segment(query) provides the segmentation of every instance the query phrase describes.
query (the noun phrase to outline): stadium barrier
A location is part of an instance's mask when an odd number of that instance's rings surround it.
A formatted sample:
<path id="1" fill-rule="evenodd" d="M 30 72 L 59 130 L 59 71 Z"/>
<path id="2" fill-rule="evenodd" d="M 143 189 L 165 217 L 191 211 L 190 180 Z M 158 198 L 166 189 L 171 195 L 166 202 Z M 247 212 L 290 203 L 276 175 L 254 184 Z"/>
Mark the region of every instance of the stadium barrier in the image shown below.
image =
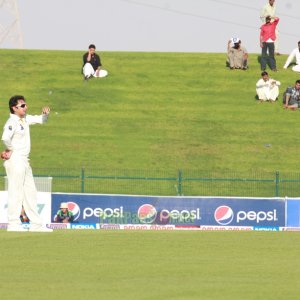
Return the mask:
<path id="1" fill-rule="evenodd" d="M 94 226 L 98 223 L 101 229 L 111 228 L 111 226 L 133 226 L 133 228 L 147 229 L 149 227 L 156 228 L 162 226 L 168 226 L 169 228 L 196 229 L 203 227 L 222 227 L 227 226 L 231 228 L 240 227 L 244 229 L 250 230 L 254 228 L 272 228 L 272 230 L 278 230 L 286 225 L 286 198 L 247 198 L 213 197 L 145 196 L 131 195 L 108 195 L 86 194 L 72 194 L 52 193 L 52 216 L 54 216 L 60 206 L 60 202 L 67 202 L 69 208 L 73 213 L 75 222 L 72 226 Z"/>
<path id="2" fill-rule="evenodd" d="M 51 224 L 52 228 L 59 229 L 63 228 L 74 229 L 134 230 L 173 230 L 232 231 L 300 231 L 300 198 L 258 198 L 208 197 L 180 197 L 124 195 L 66 194 L 55 193 L 52 196 L 52 216 L 54 216 L 61 202 L 66 202 L 74 215 L 76 221 L 72 224 Z"/>
<path id="3" fill-rule="evenodd" d="M 160 171 L 148 170 L 123 170 L 107 171 L 99 169 L 83 168 L 79 170 L 71 169 L 34 169 L 35 178 L 44 177 L 51 178 L 52 192 L 80 193 L 115 194 L 158 195 L 164 196 L 168 195 L 187 196 L 221 196 L 246 197 L 296 197 L 300 195 L 300 173 L 281 173 L 277 172 L 255 173 L 249 173 L 229 172 L 225 173 L 209 172 L 197 170 Z M 0 175 L 0 183 L 5 180 L 5 174 Z"/>
<path id="4" fill-rule="evenodd" d="M 62 193 L 38 192 L 38 211 L 46 224 L 55 229 L 107 229 L 142 230 L 208 230 L 247 231 L 254 230 L 281 231 L 285 230 L 300 231 L 300 198 L 284 198 L 224 197 L 199 197 L 177 196 L 151 196 L 129 195 L 113 195 Z M 70 211 L 74 214 L 74 223 L 69 224 L 61 223 L 52 223 L 55 215 L 59 209 L 61 202 L 66 202 Z M 5 229 L 7 225 L 7 191 L 0 191 L 0 228 Z M 30 224 L 24 224 L 26 228 Z"/>

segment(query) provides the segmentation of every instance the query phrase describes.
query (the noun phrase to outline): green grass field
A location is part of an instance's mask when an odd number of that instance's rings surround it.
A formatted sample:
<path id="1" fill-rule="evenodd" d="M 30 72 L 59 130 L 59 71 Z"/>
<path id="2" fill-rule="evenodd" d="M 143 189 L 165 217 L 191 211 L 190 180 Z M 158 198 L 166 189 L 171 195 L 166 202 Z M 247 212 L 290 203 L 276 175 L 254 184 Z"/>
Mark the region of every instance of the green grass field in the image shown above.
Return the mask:
<path id="1" fill-rule="evenodd" d="M 258 104 L 255 100 L 255 84 L 261 75 L 256 54 L 250 54 L 250 68 L 247 72 L 229 71 L 225 66 L 226 54 L 190 53 L 143 53 L 109 52 L 101 53 L 102 62 L 110 74 L 106 79 L 84 82 L 80 73 L 82 52 L 76 51 L 27 51 L 1 49 L 1 79 L 0 123 L 4 124 L 8 116 L 7 100 L 14 94 L 25 94 L 31 114 L 39 113 L 42 105 L 48 105 L 53 109 L 48 125 L 31 127 L 32 149 L 31 162 L 33 169 L 58 170 L 80 169 L 84 167 L 108 171 L 115 170 L 135 174 L 142 170 L 161 170 L 166 173 L 189 169 L 196 171 L 211 172 L 218 176 L 235 171 L 245 174 L 252 172 L 298 172 L 297 141 L 297 128 L 299 112 L 284 111 L 280 100 L 274 104 Z M 0 235 L 0 298 L 10 300 L 25 298 L 36 300 L 69 298 L 74 299 L 242 299 L 298 299 L 299 257 L 300 236 L 295 232 L 205 232 L 185 231 L 167 232 L 97 231 L 57 230 L 51 234 L 11 233 L 1 230 Z M 279 72 L 271 75 L 282 82 L 280 97 L 286 86 L 293 85 L 298 75 L 290 70 L 282 71 L 285 55 L 277 58 Z"/>
<path id="2" fill-rule="evenodd" d="M 1 86 L 0 123 L 4 124 L 8 116 L 7 101 L 14 94 L 24 94 L 27 98 L 30 114 L 39 113 L 43 104 L 52 107 L 52 114 L 47 126 L 35 126 L 31 128 L 32 143 L 31 162 L 34 172 L 46 176 L 65 175 L 80 176 L 81 169 L 92 170 L 89 174 L 116 176 L 176 177 L 181 169 L 186 176 L 221 178 L 225 177 L 236 178 L 265 178 L 273 180 L 278 170 L 282 179 L 299 180 L 297 130 L 299 112 L 284 111 L 281 100 L 282 94 L 286 87 L 293 84 L 300 76 L 290 69 L 282 70 L 287 55 L 276 56 L 279 73 L 269 73 L 273 77 L 281 82 L 280 98 L 276 104 L 258 104 L 255 98 L 255 83 L 260 77 L 260 67 L 257 54 L 250 54 L 249 71 L 231 71 L 225 67 L 226 53 L 162 53 L 100 52 L 104 68 L 109 71 L 109 77 L 102 79 L 93 79 L 84 83 L 81 73 L 83 52 L 77 51 L 1 50 L 1 68 L 6 71 L 0 74 Z M 146 189 L 143 185 L 139 190 L 132 182 L 116 185 L 114 181 L 100 183 L 90 182 L 95 185 L 91 192 L 176 195 L 173 182 L 160 189 L 157 182 Z M 246 195 L 247 186 L 234 184 L 221 190 L 212 185 L 207 192 L 199 188 L 199 183 L 194 183 L 186 191 L 191 195 Z M 80 178 L 74 183 L 58 179 L 55 183 L 55 191 L 80 192 Z M 272 183 L 267 187 L 261 183 L 259 191 L 248 193 L 253 196 L 275 196 Z M 293 190 L 284 186 L 280 191 L 281 196 L 290 195 L 299 196 L 298 188 L 294 183 Z"/>
<path id="3" fill-rule="evenodd" d="M 100 168 L 104 170 L 163 170 L 172 171 L 182 169 L 213 171 L 219 174 L 230 171 L 249 172 L 298 172 L 297 143 L 297 132 L 298 112 L 287 111 L 282 108 L 281 97 L 286 86 L 291 85 L 300 77 L 290 69 L 286 70 L 281 69 L 287 56 L 277 56 L 279 72 L 270 74 L 282 82 L 280 98 L 276 104 L 257 104 L 255 98 L 255 83 L 260 77 L 260 68 L 256 54 L 250 54 L 250 68 L 247 72 L 231 71 L 225 67 L 226 54 L 190 53 L 156 53 L 100 52 L 104 68 L 109 71 L 109 77 L 102 79 L 93 79 L 85 84 L 81 76 L 82 53 L 78 51 L 57 51 L 5 50 L 1 49 L 1 68 L 6 71 L 0 74 L 1 86 L 0 123 L 4 124 L 8 116 L 7 102 L 12 94 L 24 94 L 27 98 L 30 113 L 38 113 L 44 104 L 51 106 L 52 115 L 47 126 L 32 126 L 32 167 L 37 168 L 55 168 L 62 169 L 87 167 Z M 266 149 L 265 144 L 272 144 Z"/>
<path id="4" fill-rule="evenodd" d="M 238 300 L 299 299 L 298 291 L 300 271 L 299 259 L 300 237 L 298 233 L 292 232 L 202 232 L 186 231 L 166 232 L 144 231 L 137 232 L 127 231 L 56 230 L 53 234 L 25 233 L 8 233 L 1 230 L 0 235 L 1 242 L 0 247 L 1 268 L 0 277 L 0 291 L 1 299 L 13 300 L 25 298 L 36 300 L 51 299 L 152 299 L 211 299 Z"/>

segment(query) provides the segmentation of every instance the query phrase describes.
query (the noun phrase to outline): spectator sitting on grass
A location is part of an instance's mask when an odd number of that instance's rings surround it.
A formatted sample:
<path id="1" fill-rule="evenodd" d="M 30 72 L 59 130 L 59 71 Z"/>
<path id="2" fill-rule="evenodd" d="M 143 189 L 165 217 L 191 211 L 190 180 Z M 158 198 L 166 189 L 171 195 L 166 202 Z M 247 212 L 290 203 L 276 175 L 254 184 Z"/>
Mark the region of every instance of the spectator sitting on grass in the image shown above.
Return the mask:
<path id="1" fill-rule="evenodd" d="M 228 55 L 228 60 L 229 66 L 231 70 L 235 69 L 239 69 L 246 70 L 248 67 L 248 53 L 246 49 L 246 48 L 241 46 L 241 40 L 238 38 L 232 38 L 232 39 L 228 41 L 228 45 L 227 49 Z"/>
<path id="2" fill-rule="evenodd" d="M 292 51 L 287 59 L 285 64 L 283 68 L 286 69 L 288 68 L 291 63 L 294 59 L 295 57 L 296 61 L 296 66 L 295 64 L 292 68 L 292 70 L 296 72 L 300 72 L 300 40 L 298 43 L 298 47 L 292 50 Z"/>
<path id="3" fill-rule="evenodd" d="M 96 77 L 100 78 L 105 77 L 109 74 L 108 73 L 107 71 L 102 69 L 102 65 L 101 63 L 100 56 L 95 52 L 96 46 L 92 43 L 89 47 L 88 52 L 86 52 L 83 56 L 83 68 L 82 70 L 85 80 L 87 80 L 92 77 Z"/>
<path id="4" fill-rule="evenodd" d="M 279 90 L 280 82 L 270 78 L 267 72 L 265 71 L 260 74 L 262 78 L 257 81 L 256 86 L 256 91 L 258 99 L 261 102 L 265 101 L 269 101 L 273 103 L 277 100 L 279 94 Z"/>
<path id="5" fill-rule="evenodd" d="M 285 109 L 297 110 L 299 108 L 300 94 L 300 80 L 297 80 L 294 87 L 288 87 L 284 93 L 283 96 L 283 104 Z"/>

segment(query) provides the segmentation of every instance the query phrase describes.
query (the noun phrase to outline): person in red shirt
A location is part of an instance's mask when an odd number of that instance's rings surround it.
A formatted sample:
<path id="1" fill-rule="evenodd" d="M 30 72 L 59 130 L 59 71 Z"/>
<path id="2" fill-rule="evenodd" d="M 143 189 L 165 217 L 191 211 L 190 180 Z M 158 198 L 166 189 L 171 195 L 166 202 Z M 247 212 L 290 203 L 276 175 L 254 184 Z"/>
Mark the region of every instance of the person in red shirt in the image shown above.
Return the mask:
<path id="1" fill-rule="evenodd" d="M 261 26 L 260 31 L 260 45 L 262 49 L 260 62 L 262 71 L 265 71 L 267 63 L 273 71 L 277 71 L 276 64 L 276 60 L 274 55 L 275 49 L 274 43 L 276 39 L 276 27 L 279 21 L 279 17 L 275 17 L 267 16 L 265 20 L 265 24 Z M 274 19 L 273 23 L 271 20 Z"/>

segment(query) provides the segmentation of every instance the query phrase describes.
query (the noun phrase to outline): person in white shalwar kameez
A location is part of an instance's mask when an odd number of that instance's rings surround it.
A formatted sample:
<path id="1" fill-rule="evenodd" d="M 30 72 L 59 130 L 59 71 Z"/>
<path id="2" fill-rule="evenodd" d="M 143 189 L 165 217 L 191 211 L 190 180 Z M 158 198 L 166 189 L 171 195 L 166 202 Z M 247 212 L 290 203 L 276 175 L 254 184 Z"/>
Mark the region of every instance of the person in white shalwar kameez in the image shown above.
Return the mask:
<path id="1" fill-rule="evenodd" d="M 256 86 L 256 91 L 258 99 L 262 102 L 265 101 L 275 102 L 277 99 L 279 94 L 279 90 L 280 82 L 276 80 L 270 78 L 267 72 L 265 71 L 261 73 L 262 78 L 257 81 Z"/>
<path id="2" fill-rule="evenodd" d="M 300 72 L 300 40 L 298 43 L 298 47 L 294 49 L 293 50 L 290 54 L 286 61 L 284 67 L 282 68 L 287 69 L 294 59 L 296 60 L 296 66 L 295 64 L 292 68 L 292 70 L 296 72 Z"/>

